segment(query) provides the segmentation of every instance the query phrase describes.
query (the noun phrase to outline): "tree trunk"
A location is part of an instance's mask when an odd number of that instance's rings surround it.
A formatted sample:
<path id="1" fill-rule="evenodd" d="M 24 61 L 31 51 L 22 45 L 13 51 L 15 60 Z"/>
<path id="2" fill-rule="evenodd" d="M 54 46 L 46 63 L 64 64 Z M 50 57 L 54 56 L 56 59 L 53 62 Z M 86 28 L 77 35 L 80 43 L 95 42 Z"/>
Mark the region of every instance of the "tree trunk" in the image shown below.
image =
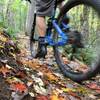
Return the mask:
<path id="1" fill-rule="evenodd" d="M 8 1 L 5 8 L 6 8 L 5 13 L 5 19 L 7 19 L 7 20 L 6 24 L 9 24 L 6 26 L 10 26 L 12 29 L 12 27 L 15 28 L 15 27 L 14 14 L 11 9 L 10 6 L 12 5 L 13 1 L 14 0 L 8 0 Z"/>
<path id="2" fill-rule="evenodd" d="M 35 1 L 33 0 L 32 1 L 31 5 L 30 3 L 29 6 L 27 15 L 26 24 L 26 35 L 29 35 L 31 31 L 34 17 L 35 5 Z"/>
<path id="3" fill-rule="evenodd" d="M 82 27 L 81 30 L 82 28 L 82 33 L 85 40 L 87 40 L 89 36 L 89 21 L 88 23 L 89 19 L 89 8 L 87 6 L 83 8 L 83 13 L 81 21 L 81 25 Z"/>

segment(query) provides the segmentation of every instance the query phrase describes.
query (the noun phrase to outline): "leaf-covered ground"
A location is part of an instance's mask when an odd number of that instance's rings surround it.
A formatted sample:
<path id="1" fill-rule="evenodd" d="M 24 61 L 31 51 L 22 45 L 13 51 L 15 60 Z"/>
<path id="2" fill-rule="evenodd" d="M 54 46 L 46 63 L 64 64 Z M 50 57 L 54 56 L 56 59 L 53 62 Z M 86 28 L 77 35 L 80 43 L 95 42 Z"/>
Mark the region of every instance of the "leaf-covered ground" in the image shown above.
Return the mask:
<path id="1" fill-rule="evenodd" d="M 48 50 L 48 54 L 44 60 L 42 59 L 31 59 L 28 44 L 28 37 L 23 36 L 19 36 L 23 38 L 18 38 L 18 44 L 19 46 L 17 48 L 17 43 L 16 43 L 8 36 L 2 32 L 0 32 L 0 100 L 100 100 L 100 77 L 99 75 L 91 80 L 89 81 L 84 82 L 83 84 L 79 84 L 74 82 L 67 78 L 62 75 L 56 63 L 53 55 L 52 48 L 49 48 Z M 20 46 L 20 50 L 19 48 Z"/>

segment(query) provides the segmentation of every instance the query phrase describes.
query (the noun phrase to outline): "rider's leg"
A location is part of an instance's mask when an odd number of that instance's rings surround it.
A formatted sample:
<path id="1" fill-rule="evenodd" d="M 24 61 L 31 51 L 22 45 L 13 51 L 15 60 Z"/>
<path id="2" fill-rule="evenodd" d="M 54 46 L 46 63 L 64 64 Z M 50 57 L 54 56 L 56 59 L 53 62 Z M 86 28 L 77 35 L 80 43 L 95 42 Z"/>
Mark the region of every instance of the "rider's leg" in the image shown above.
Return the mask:
<path id="1" fill-rule="evenodd" d="M 40 37 L 45 37 L 46 29 L 45 17 L 37 16 L 36 19 L 37 29 Z"/>
<path id="2" fill-rule="evenodd" d="M 41 58 L 42 56 L 44 58 L 47 53 L 47 50 L 45 42 L 45 38 L 46 28 L 45 17 L 37 16 L 36 19 L 37 28 L 39 35 L 38 46 L 37 55 L 36 53 L 36 58 L 39 57 Z"/>
<path id="3" fill-rule="evenodd" d="M 45 57 L 45 56 L 47 52 L 45 41 L 46 26 L 45 20 L 45 16 L 52 16 L 52 12 L 53 14 L 55 0 L 35 0 L 36 2 L 36 11 L 37 19 L 36 17 L 37 23 L 36 21 L 37 27 L 37 28 L 39 35 L 39 40 L 38 45 L 39 43 L 38 47 L 38 51 L 36 55 L 36 57 Z"/>
<path id="4" fill-rule="evenodd" d="M 45 17 L 42 16 L 50 16 L 48 17 L 52 16 L 54 9 L 55 0 L 46 0 L 48 1 L 42 0 L 36 0 L 36 11 L 37 15 L 36 22 L 39 35 L 38 51 L 36 57 L 45 57 L 45 56 L 47 52 L 45 41 L 45 37 L 46 29 Z"/>

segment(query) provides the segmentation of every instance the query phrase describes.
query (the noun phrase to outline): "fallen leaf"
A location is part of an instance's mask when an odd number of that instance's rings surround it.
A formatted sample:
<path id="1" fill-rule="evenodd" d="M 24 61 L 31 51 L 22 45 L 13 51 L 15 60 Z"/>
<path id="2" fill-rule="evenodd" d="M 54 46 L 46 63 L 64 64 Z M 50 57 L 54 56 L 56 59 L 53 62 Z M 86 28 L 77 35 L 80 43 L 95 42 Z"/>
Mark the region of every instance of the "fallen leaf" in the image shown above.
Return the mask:
<path id="1" fill-rule="evenodd" d="M 27 82 L 27 86 L 29 87 L 33 85 L 33 81 L 31 80 Z"/>
<path id="2" fill-rule="evenodd" d="M 49 100 L 47 96 L 42 95 L 38 95 L 36 98 L 36 100 Z"/>
<path id="3" fill-rule="evenodd" d="M 0 49 L 5 47 L 1 45 L 0 44 Z"/>
<path id="4" fill-rule="evenodd" d="M 2 35 L 0 35 L 0 40 L 3 42 L 7 42 L 5 41 L 9 40 Z"/>
<path id="5" fill-rule="evenodd" d="M 4 60 L 0 59 L 0 62 L 4 63 L 2 64 L 7 64 L 8 60 Z"/>
<path id="6" fill-rule="evenodd" d="M 44 73 L 44 74 L 47 78 L 49 81 L 58 81 L 59 79 L 57 76 L 52 73 L 48 72 L 50 73 Z"/>
<path id="7" fill-rule="evenodd" d="M 77 92 L 81 94 L 88 94 L 89 90 L 88 92 L 88 89 L 82 86 L 77 86 L 77 88 L 74 84 L 75 90 L 75 92 Z"/>
<path id="8" fill-rule="evenodd" d="M 29 90 L 27 88 L 23 83 L 18 82 L 16 83 L 14 83 L 10 85 L 11 90 L 16 91 L 20 93 L 23 93 Z"/>
<path id="9" fill-rule="evenodd" d="M 6 66 L 5 68 L 4 66 L 0 68 L 0 73 L 2 73 L 5 78 L 9 72 L 10 74 L 11 70 L 9 70 Z"/>
<path id="10" fill-rule="evenodd" d="M 52 92 L 50 96 L 50 100 L 59 100 L 59 92 L 58 91 L 54 89 L 53 91 L 52 89 Z"/>
<path id="11" fill-rule="evenodd" d="M 96 96 L 92 94 L 88 94 L 88 95 L 91 99 L 96 100 L 98 98 Z"/>
<path id="12" fill-rule="evenodd" d="M 20 82 L 22 81 L 15 77 L 7 77 L 6 82 L 8 82 L 10 84 L 18 82 Z"/>
<path id="13" fill-rule="evenodd" d="M 32 77 L 34 80 L 34 82 L 40 86 L 44 86 L 44 84 L 41 78 L 35 77 L 33 74 Z"/>
<path id="14" fill-rule="evenodd" d="M 15 45 L 14 41 L 10 40 L 8 40 L 7 43 L 8 44 L 12 47 L 15 47 Z"/>
<path id="15" fill-rule="evenodd" d="M 19 78 L 25 78 L 26 77 L 26 73 L 24 71 L 21 71 L 17 72 L 15 76 Z"/>
<path id="16" fill-rule="evenodd" d="M 9 69 L 14 69 L 12 67 L 6 64 L 6 67 Z"/>
<path id="17" fill-rule="evenodd" d="M 98 83 L 92 83 L 85 85 L 89 88 L 94 90 L 98 93 L 100 93 L 100 86 L 98 85 L 96 84 Z"/>
<path id="18" fill-rule="evenodd" d="M 70 88 L 62 88 L 63 92 L 72 92 L 70 91 L 74 92 L 77 90 Z"/>
<path id="19" fill-rule="evenodd" d="M 43 77 L 43 73 L 39 71 L 37 74 L 42 77 Z"/>
<path id="20" fill-rule="evenodd" d="M 67 59 L 69 58 L 63 57 L 64 64 L 69 64 L 70 62 L 71 61 Z"/>
<path id="21" fill-rule="evenodd" d="M 100 91 L 100 86 L 95 83 L 89 83 L 91 84 L 87 84 L 87 87 L 91 89 L 98 90 Z"/>
<path id="22" fill-rule="evenodd" d="M 40 68 L 40 65 L 38 61 L 36 60 L 37 61 L 31 60 L 20 59 L 22 60 L 20 62 L 25 65 L 26 65 L 31 68 L 34 69 Z"/>
<path id="23" fill-rule="evenodd" d="M 21 100 L 28 94 L 27 90 L 25 93 L 18 94 L 17 92 L 12 92 L 11 97 L 12 95 L 13 100 Z"/>
<path id="24" fill-rule="evenodd" d="M 66 99 L 62 96 L 59 96 L 59 100 L 69 100 L 66 98 Z"/>
<path id="25" fill-rule="evenodd" d="M 98 93 L 100 93 L 100 90 L 94 90 Z"/>
<path id="26" fill-rule="evenodd" d="M 38 85 L 35 85 L 33 86 L 36 93 L 44 95 L 45 94 L 46 95 L 47 94 L 47 90 L 43 87 Z"/>
<path id="27" fill-rule="evenodd" d="M 29 94 L 31 97 L 35 97 L 35 94 L 31 92 L 29 92 Z"/>
<path id="28" fill-rule="evenodd" d="M 78 99 L 78 100 L 82 100 L 81 99 L 76 93 L 72 92 L 68 92 L 68 94 Z"/>
<path id="29" fill-rule="evenodd" d="M 10 52 L 9 54 L 16 59 L 16 54 Z"/>
<path id="30" fill-rule="evenodd" d="M 77 59 L 75 59 L 75 62 L 79 64 L 80 67 L 77 68 L 77 71 L 80 71 L 85 73 L 86 72 L 89 70 L 89 66 L 88 66 L 85 64 L 81 62 Z"/>
<path id="31" fill-rule="evenodd" d="M 59 95 L 54 94 L 50 96 L 50 100 L 60 100 L 58 96 Z"/>

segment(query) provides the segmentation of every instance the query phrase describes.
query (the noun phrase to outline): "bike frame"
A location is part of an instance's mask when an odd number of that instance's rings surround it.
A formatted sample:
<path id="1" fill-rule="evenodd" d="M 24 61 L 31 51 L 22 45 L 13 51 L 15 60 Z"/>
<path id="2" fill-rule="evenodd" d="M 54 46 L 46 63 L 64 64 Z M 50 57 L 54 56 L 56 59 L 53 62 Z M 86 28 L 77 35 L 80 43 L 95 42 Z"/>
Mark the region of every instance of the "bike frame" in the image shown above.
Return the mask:
<path id="1" fill-rule="evenodd" d="M 58 24 L 58 23 L 55 17 L 56 13 L 57 4 L 57 0 L 55 2 L 55 6 L 53 15 L 48 21 L 48 27 L 46 33 L 46 40 L 48 45 L 53 46 L 62 46 L 67 44 L 68 42 L 68 38 L 67 33 L 64 33 Z M 56 42 L 53 40 L 52 35 L 52 34 L 56 34 L 51 32 L 53 31 L 50 30 L 54 29 L 57 34 L 62 38 Z M 63 23 L 62 24 L 65 29 L 66 27 L 69 28 L 69 25 L 67 25 Z"/>
<path id="2" fill-rule="evenodd" d="M 53 29 L 57 30 L 55 32 L 59 34 L 57 35 L 59 35 L 61 39 L 59 41 L 55 42 L 52 37 L 53 36 L 51 35 L 56 33 L 52 33 L 51 30 L 51 29 L 47 31 L 46 35 L 47 33 L 46 38 L 46 40 L 48 44 L 48 45 L 55 46 L 62 46 L 68 43 L 68 38 L 67 33 L 65 34 L 59 26 L 56 19 L 54 19 L 51 21 Z M 49 26 L 48 25 L 48 27 L 49 27 Z"/>
<path id="3" fill-rule="evenodd" d="M 68 38 L 67 33 L 64 33 L 58 24 L 58 23 L 55 17 L 56 13 L 57 4 L 57 0 L 55 0 L 55 3 L 54 12 L 50 19 L 49 18 L 48 23 L 47 27 L 48 27 L 46 31 L 46 41 L 48 45 L 53 46 L 62 46 L 67 44 L 68 42 Z M 30 37 L 31 41 L 36 42 L 34 41 L 38 41 L 38 40 L 34 38 L 34 34 L 33 34 L 35 30 L 36 22 L 36 14 L 35 12 L 34 17 L 33 26 L 31 32 L 31 36 Z M 57 34 L 58 32 L 58 34 L 61 38 L 59 41 L 55 42 L 52 37 L 53 36 L 51 35 L 55 33 L 52 33 L 52 29 L 54 29 Z M 68 29 L 69 25 L 67 25 L 63 23 L 62 24 L 65 29 L 67 27 Z"/>

